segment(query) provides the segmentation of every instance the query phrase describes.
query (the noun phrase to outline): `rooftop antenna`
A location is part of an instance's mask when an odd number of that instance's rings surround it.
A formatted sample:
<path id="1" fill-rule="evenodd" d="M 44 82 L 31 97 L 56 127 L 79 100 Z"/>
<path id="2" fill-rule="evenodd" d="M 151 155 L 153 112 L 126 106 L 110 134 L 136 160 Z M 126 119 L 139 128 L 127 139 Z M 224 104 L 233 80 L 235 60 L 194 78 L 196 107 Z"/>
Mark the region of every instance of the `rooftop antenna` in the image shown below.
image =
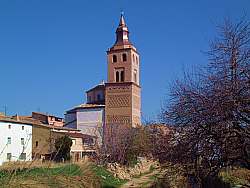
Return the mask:
<path id="1" fill-rule="evenodd" d="M 4 110 L 4 115 L 7 116 L 7 106 L 5 105 L 3 106 Z"/>

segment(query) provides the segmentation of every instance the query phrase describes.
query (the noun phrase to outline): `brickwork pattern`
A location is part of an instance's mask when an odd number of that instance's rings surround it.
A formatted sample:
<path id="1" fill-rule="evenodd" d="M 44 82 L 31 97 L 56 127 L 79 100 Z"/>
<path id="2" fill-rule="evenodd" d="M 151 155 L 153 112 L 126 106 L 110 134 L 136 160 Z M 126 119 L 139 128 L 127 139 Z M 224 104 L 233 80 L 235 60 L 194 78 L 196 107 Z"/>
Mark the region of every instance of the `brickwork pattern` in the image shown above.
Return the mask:
<path id="1" fill-rule="evenodd" d="M 130 107 L 131 105 L 130 95 L 110 95 L 107 97 L 108 101 L 107 99 L 107 103 L 106 105 L 110 108 L 115 108 L 126 107 Z"/>
<path id="2" fill-rule="evenodd" d="M 108 115 L 107 118 L 107 123 L 112 124 L 130 124 L 131 122 L 131 118 L 130 116 L 116 115 Z"/>

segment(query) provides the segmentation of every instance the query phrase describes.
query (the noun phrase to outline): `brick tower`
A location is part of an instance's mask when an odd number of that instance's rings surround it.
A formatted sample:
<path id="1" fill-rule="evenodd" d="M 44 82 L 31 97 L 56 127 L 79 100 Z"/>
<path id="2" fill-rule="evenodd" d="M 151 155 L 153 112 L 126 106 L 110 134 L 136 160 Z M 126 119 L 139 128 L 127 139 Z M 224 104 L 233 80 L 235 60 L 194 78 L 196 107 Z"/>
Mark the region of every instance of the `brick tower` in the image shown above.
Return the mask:
<path id="1" fill-rule="evenodd" d="M 129 40 L 129 33 L 128 28 L 125 22 L 123 15 L 121 15 L 119 25 L 116 31 L 116 41 L 114 45 L 107 51 L 108 67 L 108 81 L 105 85 L 105 123 L 107 127 L 114 125 L 123 125 L 135 127 L 141 125 L 141 99 L 140 74 L 140 64 L 139 55 L 136 49 L 133 45 Z"/>

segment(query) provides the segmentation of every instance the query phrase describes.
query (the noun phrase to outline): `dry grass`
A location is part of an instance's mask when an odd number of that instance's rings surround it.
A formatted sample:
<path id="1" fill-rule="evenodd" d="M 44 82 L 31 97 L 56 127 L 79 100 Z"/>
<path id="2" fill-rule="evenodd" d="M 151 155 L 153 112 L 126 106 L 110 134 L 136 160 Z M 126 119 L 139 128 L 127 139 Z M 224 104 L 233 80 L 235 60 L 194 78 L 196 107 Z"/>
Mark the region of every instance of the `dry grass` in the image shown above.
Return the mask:
<path id="1" fill-rule="evenodd" d="M 19 169 L 34 168 L 38 168 L 42 167 L 43 168 L 45 167 L 50 168 L 57 167 L 65 165 L 65 163 L 58 163 L 51 161 L 42 162 L 41 160 L 36 160 L 32 161 L 27 161 L 23 162 L 21 161 L 7 162 L 2 164 L 4 165 L 0 166 L 0 171 L 3 170 L 12 170 Z"/>
<path id="2" fill-rule="evenodd" d="M 66 164 L 49 162 L 45 163 L 39 163 L 33 162 L 31 163 L 27 162 L 25 163 L 10 163 L 5 165 L 1 167 L 0 178 L 0 187 L 8 187 L 23 188 L 21 187 L 30 188 L 42 188 L 51 187 L 56 188 L 67 187 L 74 188 L 81 187 L 96 188 L 101 187 L 98 178 L 95 174 L 92 169 L 92 164 L 88 162 L 73 164 L 68 163 Z"/>

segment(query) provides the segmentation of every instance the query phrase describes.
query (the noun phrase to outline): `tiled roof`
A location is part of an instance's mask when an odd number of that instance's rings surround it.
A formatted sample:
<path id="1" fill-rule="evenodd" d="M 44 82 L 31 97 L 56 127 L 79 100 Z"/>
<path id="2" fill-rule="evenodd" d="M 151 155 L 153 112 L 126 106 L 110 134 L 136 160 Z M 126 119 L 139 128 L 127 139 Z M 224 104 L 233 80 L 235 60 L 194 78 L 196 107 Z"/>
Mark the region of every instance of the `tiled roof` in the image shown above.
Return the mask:
<path id="1" fill-rule="evenodd" d="M 25 124 L 32 125 L 32 123 L 24 120 L 19 120 L 12 118 L 14 117 L 4 116 L 0 116 L 0 122 L 5 122 L 14 123 Z"/>
<path id="2" fill-rule="evenodd" d="M 103 80 L 103 83 L 101 83 L 86 91 L 86 93 L 87 93 L 94 90 L 99 89 L 104 89 L 105 88 L 105 84 Z"/>
<path id="3" fill-rule="evenodd" d="M 69 133 L 65 133 L 69 136 L 75 138 L 96 138 L 96 136 L 89 135 L 80 133 L 76 133 L 68 132 Z"/>
<path id="4" fill-rule="evenodd" d="M 70 128 L 66 127 L 53 126 L 51 125 L 45 124 L 38 120 L 33 118 L 30 116 L 19 116 L 19 119 L 27 121 L 36 124 L 34 125 L 39 125 L 46 126 L 46 127 L 55 129 L 60 130 L 72 130 L 76 131 L 77 129 Z"/>
<path id="5" fill-rule="evenodd" d="M 22 120 L 27 121 L 38 124 L 44 124 L 42 122 L 36 119 L 35 119 L 30 116 L 19 116 L 19 118 L 18 116 L 19 120 L 24 121 Z M 14 116 L 13 118 L 15 118 Z"/>
<path id="6" fill-rule="evenodd" d="M 33 117 L 27 116 L 11 116 L 13 117 L 5 116 L 0 116 L 0 123 L 1 121 L 4 122 L 17 123 L 22 124 L 26 124 L 35 126 L 39 126 L 46 127 L 51 129 L 60 130 L 64 130 L 79 131 L 79 130 L 71 128 L 65 127 L 51 126 L 53 125 L 44 124 L 38 120 L 31 118 Z"/>
<path id="7" fill-rule="evenodd" d="M 40 112 L 31 112 L 37 114 L 38 114 L 49 117 L 53 117 L 61 119 L 62 119 L 64 118 L 53 115 Z"/>
<path id="8" fill-rule="evenodd" d="M 105 105 L 101 104 L 81 104 L 78 106 L 75 107 L 78 108 L 94 108 L 105 107 Z"/>
<path id="9" fill-rule="evenodd" d="M 52 127 L 54 129 L 59 130 L 63 130 L 76 131 L 80 131 L 80 130 L 66 127 L 53 126 L 49 126 Z"/>
<path id="10" fill-rule="evenodd" d="M 74 111 L 78 109 L 84 109 L 99 108 L 105 108 L 105 105 L 103 104 L 88 104 L 84 103 L 86 104 L 81 104 L 72 108 L 72 109 L 66 111 L 66 112 L 70 112 Z"/>

